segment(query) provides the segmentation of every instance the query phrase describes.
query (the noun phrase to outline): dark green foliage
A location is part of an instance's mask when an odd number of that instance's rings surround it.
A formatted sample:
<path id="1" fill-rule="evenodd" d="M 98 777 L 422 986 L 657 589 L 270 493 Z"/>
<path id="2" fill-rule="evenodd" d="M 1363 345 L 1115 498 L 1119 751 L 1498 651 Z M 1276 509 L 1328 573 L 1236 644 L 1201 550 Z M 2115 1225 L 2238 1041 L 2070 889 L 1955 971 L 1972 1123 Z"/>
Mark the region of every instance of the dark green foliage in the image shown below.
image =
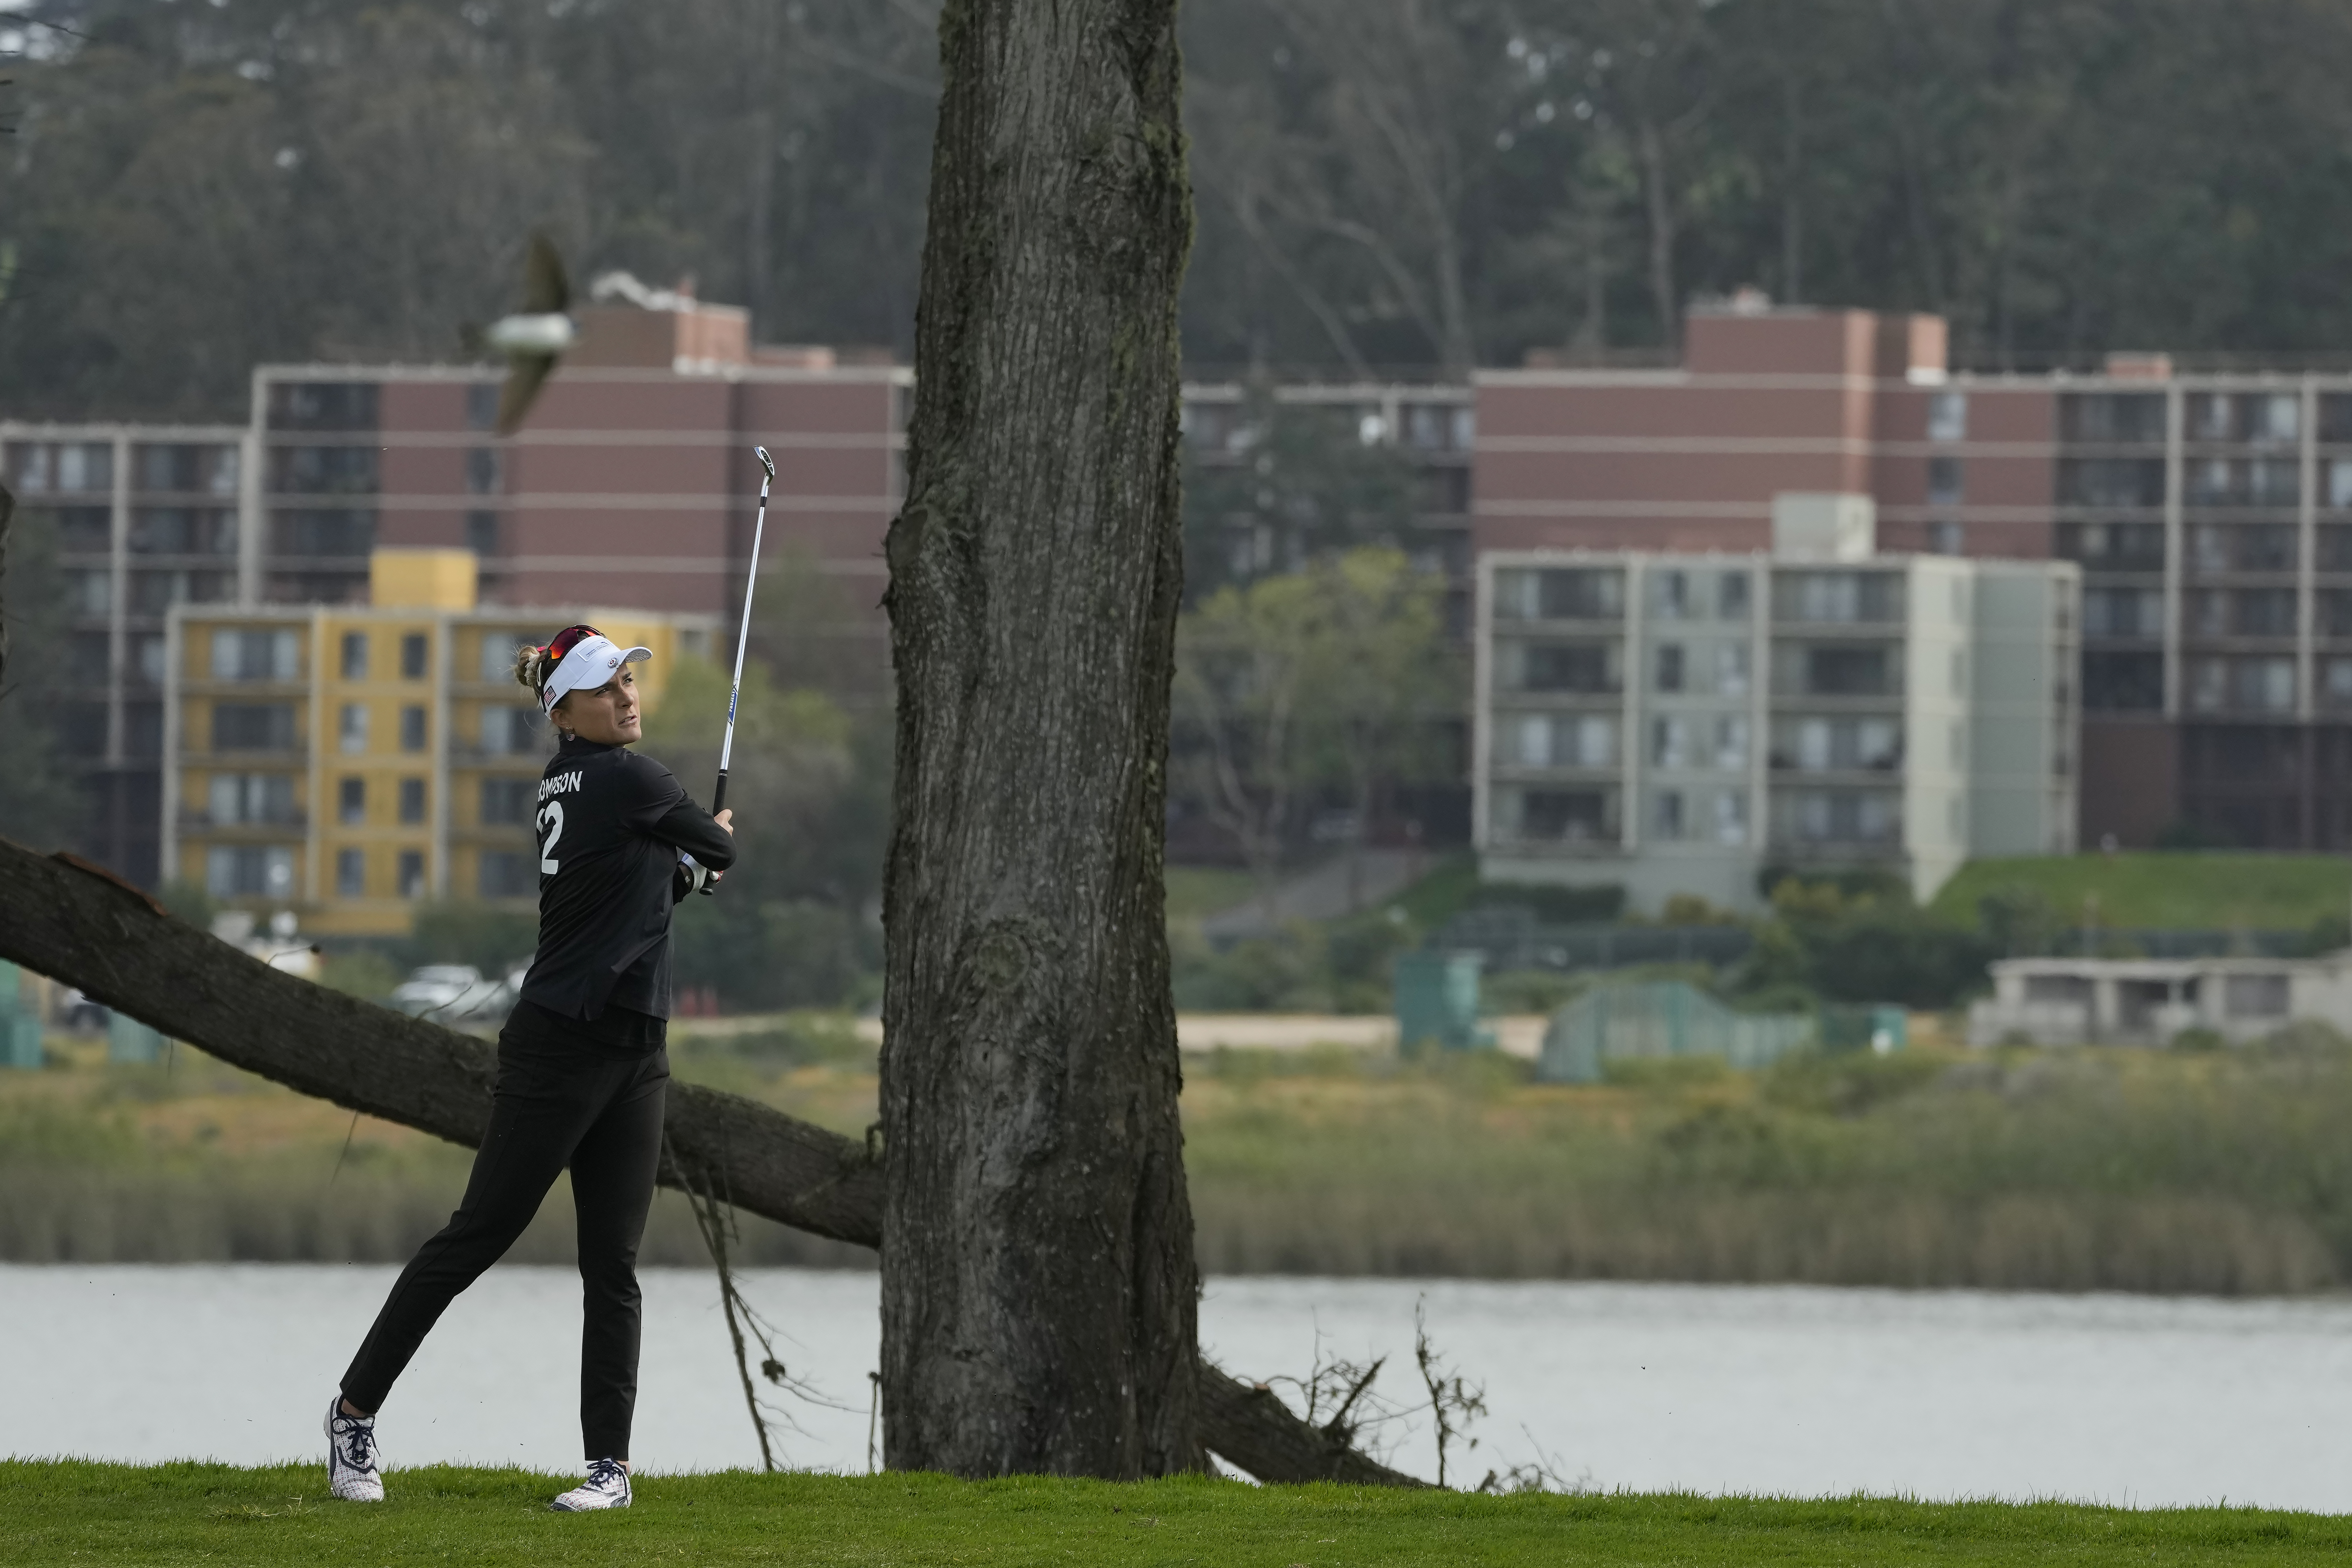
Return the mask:
<path id="1" fill-rule="evenodd" d="M 2000 944 L 1979 930 L 1940 921 L 1915 904 L 1903 886 L 1864 874 L 1846 880 L 1782 878 L 1771 885 L 1773 916 L 1756 926 L 1757 944 L 1730 980 L 1730 988 L 1746 1006 L 1801 1006 L 1811 1001 L 1898 1005 L 1917 1009 L 1948 1008 L 1986 985 L 1988 963 L 2004 954 Z"/>
<path id="2" fill-rule="evenodd" d="M 7 748 L 6 766 L 0 768 L 0 835 L 37 849 L 56 849 L 72 845 L 86 814 L 86 801 L 58 744 L 55 721 L 58 704 L 71 698 L 65 658 L 66 589 L 57 563 L 58 538 L 55 513 L 40 508 L 19 508 L 0 532 L 0 629 L 5 629 L 7 659 L 0 688 L 0 731 Z M 0 489 L 0 512 L 6 510 L 5 491 Z"/>
<path id="3" fill-rule="evenodd" d="M 880 933 L 853 912 L 808 898 L 760 900 L 724 883 L 715 897 L 689 899 L 679 906 L 673 924 L 673 973 L 678 986 L 711 986 L 729 1012 L 768 1011 L 786 1007 L 836 1006 L 858 1000 L 861 983 L 879 967 Z"/>
<path id="4" fill-rule="evenodd" d="M 2340 84 L 2352 71 L 2352 11 L 2303 0 L 1991 0 L 1902 6 L 1831 0 L 1727 5 L 1407 6 L 1383 0 L 1197 0 L 1184 8 L 1188 116 L 1199 219 L 1183 316 L 1188 356 L 1203 366 L 1308 366 L 1375 379 L 1385 366 L 1516 364 L 1530 347 L 1585 355 L 1674 343 L 1685 300 L 1757 283 L 1781 300 L 1945 311 L 1964 360 L 2031 364 L 2117 347 L 2272 351 L 2351 347 L 2352 164 L 2345 161 Z M 450 354 L 458 324 L 501 310 L 529 228 L 544 224 L 584 279 L 618 265 L 661 283 L 692 272 L 705 298 L 749 303 L 761 340 L 910 346 L 939 52 L 930 7 L 817 0 L 782 8 L 423 0 L 397 7 L 92 1 L 51 56 L 10 62 L 11 156 L 0 187 L 0 414 L 242 413 L 253 361 Z M 1194 581 L 1216 570 L 1195 541 Z"/>
<path id="5" fill-rule="evenodd" d="M 1295 570 L 1310 559 L 1368 544 L 1404 545 L 1414 508 L 1414 470 L 1395 446 L 1364 439 L 1357 413 L 1350 408 L 1277 403 L 1271 384 L 1261 377 L 1251 380 L 1243 404 L 1230 410 L 1195 411 L 1194 417 L 1218 420 L 1214 432 L 1194 432 L 1187 442 L 1183 504 L 1187 603 L 1196 603 L 1223 585 L 1246 583 L 1265 574 Z"/>
<path id="6" fill-rule="evenodd" d="M 1623 914 L 1626 890 L 1620 885 L 1566 887 L 1508 883 L 1483 883 L 1476 885 L 1468 900 L 1469 907 L 1517 906 L 1531 910 L 1538 920 L 1547 923 L 1571 924 L 1613 921 Z"/>

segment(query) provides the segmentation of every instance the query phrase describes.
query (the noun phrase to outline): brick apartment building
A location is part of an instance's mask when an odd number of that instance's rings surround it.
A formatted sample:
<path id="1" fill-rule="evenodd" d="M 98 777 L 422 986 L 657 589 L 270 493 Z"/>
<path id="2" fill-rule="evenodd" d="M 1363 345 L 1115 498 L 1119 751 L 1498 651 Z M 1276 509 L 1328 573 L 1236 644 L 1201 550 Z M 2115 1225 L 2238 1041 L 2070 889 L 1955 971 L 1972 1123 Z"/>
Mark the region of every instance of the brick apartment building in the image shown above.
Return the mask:
<path id="1" fill-rule="evenodd" d="M 1761 552 L 1769 549 L 1773 497 L 1791 491 L 1863 494 L 1874 500 L 1882 551 L 2074 561 L 2083 570 L 2078 798 L 2081 843 L 2196 841 L 2273 849 L 2352 848 L 2352 375 L 2179 373 L 2161 355 L 2115 356 L 2099 375 L 1950 373 L 1940 319 L 1734 306 L 1693 313 L 1682 365 L 1654 370 L 1517 369 L 1476 375 L 1475 551 L 1549 549 Z"/>
<path id="2" fill-rule="evenodd" d="M 1421 558 L 1444 569 L 1465 612 L 1476 554 L 1496 551 L 1767 552 L 1775 496 L 1794 493 L 1869 496 L 1880 552 L 2072 560 L 2083 570 L 2077 689 L 2053 695 L 2083 714 L 2076 767 L 2082 843 L 2148 844 L 2172 834 L 2264 848 L 2352 846 L 2352 375 L 2179 374 L 2158 355 L 2116 359 L 2101 375 L 1954 374 L 1938 318 L 1731 306 L 1694 312 L 1681 365 L 1640 371 L 1538 367 L 1480 372 L 1470 384 L 1294 386 L 1279 395 L 1353 409 L 1369 438 L 1396 444 L 1422 473 Z M 478 553 L 484 605 L 614 605 L 731 619 L 748 563 L 756 441 L 778 457 L 768 549 L 805 549 L 856 610 L 846 665 L 887 681 L 881 540 L 902 489 L 909 370 L 750 342 L 742 311 L 670 297 L 661 308 L 598 307 L 520 436 L 494 437 L 497 372 L 485 366 L 260 366 L 243 426 L 0 424 L 0 465 L 26 507 L 56 513 L 70 615 L 59 727 L 97 807 L 86 851 L 145 882 L 159 874 L 164 616 L 173 604 L 346 604 L 362 601 L 373 548 L 465 547 Z M 1237 386 L 1187 386 L 1187 437 L 1207 462 L 1230 459 Z"/>
<path id="3" fill-rule="evenodd" d="M 53 514 L 66 589 L 68 634 L 56 709 L 63 750 L 84 778 L 93 808 L 83 852 L 150 886 L 163 874 L 165 618 L 174 605 L 365 605 L 375 549 L 465 548 L 479 557 L 481 603 L 496 608 L 602 605 L 720 619 L 731 628 L 748 565 L 759 473 L 750 448 L 763 443 L 779 463 L 765 544 L 768 560 L 796 550 L 842 584 L 850 619 L 823 630 L 857 645 L 842 667 L 871 670 L 871 693 L 887 684 L 881 541 L 903 483 L 903 435 L 910 372 L 887 363 L 845 363 L 825 349 L 752 347 L 743 310 L 671 297 L 662 309 L 604 306 L 579 311 L 583 341 L 544 390 L 525 429 L 510 440 L 493 434 L 500 373 L 489 366 L 263 365 L 254 372 L 250 422 L 243 427 L 0 422 L 0 468 L 26 510 Z"/>

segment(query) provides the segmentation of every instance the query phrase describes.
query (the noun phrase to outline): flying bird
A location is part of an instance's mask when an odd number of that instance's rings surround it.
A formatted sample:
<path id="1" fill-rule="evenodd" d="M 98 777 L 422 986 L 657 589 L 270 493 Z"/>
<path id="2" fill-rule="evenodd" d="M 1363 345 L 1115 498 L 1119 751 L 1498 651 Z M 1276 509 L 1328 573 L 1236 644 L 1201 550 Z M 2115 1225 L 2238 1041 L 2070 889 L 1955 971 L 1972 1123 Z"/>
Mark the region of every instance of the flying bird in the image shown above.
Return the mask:
<path id="1" fill-rule="evenodd" d="M 485 331 L 468 328 L 463 334 L 472 349 L 495 351 L 507 356 L 509 370 L 500 392 L 496 427 L 500 436 L 511 436 L 520 426 L 546 380 L 564 353 L 578 341 L 578 324 L 569 316 L 570 289 L 564 268 L 555 248 L 543 233 L 533 232 L 527 248 L 523 310 L 499 319 Z"/>

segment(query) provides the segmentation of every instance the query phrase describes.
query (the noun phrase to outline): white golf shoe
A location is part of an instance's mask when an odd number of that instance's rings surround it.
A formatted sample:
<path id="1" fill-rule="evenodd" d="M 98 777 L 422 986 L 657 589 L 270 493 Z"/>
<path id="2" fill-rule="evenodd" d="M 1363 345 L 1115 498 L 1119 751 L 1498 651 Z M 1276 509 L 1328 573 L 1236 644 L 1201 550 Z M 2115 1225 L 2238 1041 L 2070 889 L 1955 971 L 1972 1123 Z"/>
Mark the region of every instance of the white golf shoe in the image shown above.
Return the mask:
<path id="1" fill-rule="evenodd" d="M 384 1497 L 373 1430 L 374 1417 L 352 1416 L 342 1411 L 341 1394 L 331 1400 L 324 1425 L 328 1442 L 331 1492 L 337 1499 L 353 1501 L 382 1501 Z"/>
<path id="2" fill-rule="evenodd" d="M 632 1499 L 629 1475 L 621 1461 L 607 1458 L 593 1461 L 583 1484 L 555 1498 L 550 1507 L 556 1511 L 583 1511 L 630 1507 Z"/>

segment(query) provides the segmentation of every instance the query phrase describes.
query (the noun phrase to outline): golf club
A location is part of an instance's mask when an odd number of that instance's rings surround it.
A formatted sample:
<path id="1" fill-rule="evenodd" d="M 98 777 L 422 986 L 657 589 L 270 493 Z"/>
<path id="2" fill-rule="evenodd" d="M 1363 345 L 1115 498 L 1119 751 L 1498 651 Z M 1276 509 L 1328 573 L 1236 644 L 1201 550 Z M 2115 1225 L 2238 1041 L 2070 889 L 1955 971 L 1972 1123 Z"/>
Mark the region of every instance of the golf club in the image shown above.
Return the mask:
<path id="1" fill-rule="evenodd" d="M 714 816 L 724 808 L 751 610 L 762 543 L 765 510 L 776 468 L 765 447 L 755 446 L 754 452 L 763 470 L 753 543 L 750 555 L 744 600 L 732 674 L 726 726 L 711 806 Z M 713 892 L 713 886 L 707 882 L 701 889 L 706 896 Z"/>

